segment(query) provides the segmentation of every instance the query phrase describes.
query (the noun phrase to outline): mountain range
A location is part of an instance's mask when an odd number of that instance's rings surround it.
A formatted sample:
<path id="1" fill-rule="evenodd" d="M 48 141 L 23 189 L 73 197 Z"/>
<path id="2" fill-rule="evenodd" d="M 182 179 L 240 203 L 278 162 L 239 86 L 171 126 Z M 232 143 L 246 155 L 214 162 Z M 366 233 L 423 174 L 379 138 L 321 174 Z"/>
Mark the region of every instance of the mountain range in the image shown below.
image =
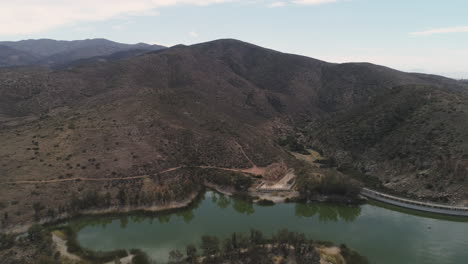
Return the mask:
<path id="1" fill-rule="evenodd" d="M 36 40 L 8 41 L 0 41 L 0 67 L 23 66 L 62 66 L 73 61 L 108 56 L 117 53 L 132 51 L 154 51 L 165 47 L 157 45 L 151 45 L 143 43 L 133 44 L 124 44 L 111 41 L 104 39 L 92 39 L 69 41 L 60 41 L 49 39 L 38 39 Z"/>
<path id="2" fill-rule="evenodd" d="M 232 39 L 224 39 L 190 46 L 180 45 L 164 49 L 139 44 L 136 49 L 102 40 L 95 41 L 108 44 L 110 49 L 95 49 L 92 44 L 70 43 L 66 48 L 59 42 L 44 40 L 51 45 L 37 46 L 23 42 L 14 44 L 0 43 L 18 49 L 18 65 L 27 65 L 32 59 L 50 65 L 67 63 L 68 67 L 6 67 L 0 69 L 0 173 L 2 182 L 80 178 L 124 177 L 144 174 L 157 176 L 160 171 L 182 166 L 204 166 L 226 168 L 248 168 L 253 165 L 264 166 L 280 161 L 289 161 L 292 156 L 279 142 L 288 138 L 305 147 L 320 152 L 336 168 L 369 177 L 393 191 L 455 204 L 463 204 L 468 198 L 468 83 L 433 75 L 400 72 L 386 67 L 365 63 L 334 64 L 302 56 L 283 53 Z M 23 212 L 16 218 L 24 220 L 33 213 L 26 210 L 36 203 L 66 206 L 71 193 L 81 193 L 85 190 L 97 192 L 117 186 L 117 183 L 65 183 L 50 185 L 2 185 L 1 192 L 13 205 L 7 210 Z M 96 56 L 111 56 L 115 59 L 91 59 Z M 2 54 L 11 54 L 7 47 Z M 118 188 L 130 188 L 124 184 Z"/>

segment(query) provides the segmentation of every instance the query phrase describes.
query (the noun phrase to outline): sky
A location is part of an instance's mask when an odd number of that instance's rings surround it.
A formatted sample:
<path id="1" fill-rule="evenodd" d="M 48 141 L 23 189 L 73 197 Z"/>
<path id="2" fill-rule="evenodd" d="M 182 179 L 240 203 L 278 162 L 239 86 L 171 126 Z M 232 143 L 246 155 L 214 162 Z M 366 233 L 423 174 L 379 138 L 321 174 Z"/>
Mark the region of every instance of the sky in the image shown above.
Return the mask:
<path id="1" fill-rule="evenodd" d="M 104 38 L 125 43 L 143 42 L 168 46 L 179 44 L 193 44 L 223 38 L 234 38 L 280 51 L 303 55 L 331 62 L 369 62 L 383 65 L 405 71 L 439 74 L 458 79 L 468 77 L 468 1 L 464 0 L 12 0 L 0 0 L 0 40 L 13 40 L 47 38 L 65 40 Z"/>

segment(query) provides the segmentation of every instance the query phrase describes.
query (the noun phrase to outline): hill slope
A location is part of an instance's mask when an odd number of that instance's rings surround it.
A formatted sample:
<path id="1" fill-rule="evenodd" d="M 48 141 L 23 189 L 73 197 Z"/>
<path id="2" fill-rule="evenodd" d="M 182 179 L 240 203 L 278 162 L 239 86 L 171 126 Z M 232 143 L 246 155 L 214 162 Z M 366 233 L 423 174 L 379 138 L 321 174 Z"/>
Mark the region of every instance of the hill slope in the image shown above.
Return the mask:
<path id="1" fill-rule="evenodd" d="M 32 64 L 36 62 L 38 58 L 35 56 L 26 52 L 17 50 L 7 46 L 1 45 L 0 46 L 0 67 L 22 66 Z"/>
<path id="2" fill-rule="evenodd" d="M 94 62 L 63 70 L 31 69 L 0 69 L 0 138 L 2 142 L 0 168 L 1 182 L 85 178 L 121 178 L 149 174 L 151 179 L 124 181 L 75 181 L 52 184 L 32 184 L 0 185 L 9 214 L 18 222 L 26 221 L 36 214 L 44 215 L 49 208 L 54 213 L 66 211 L 74 197 L 86 197 L 90 193 L 107 194 L 115 198 L 125 189 L 128 201 L 144 203 L 150 199 L 146 195 L 171 194 L 174 199 L 191 188 L 190 180 L 195 172 L 171 169 L 183 166 L 203 166 L 223 168 L 249 168 L 253 165 L 264 166 L 282 160 L 290 160 L 292 156 L 276 143 L 279 138 L 292 135 L 302 143 L 323 152 L 325 156 L 335 159 L 339 167 L 350 167 L 378 178 L 389 188 L 432 197 L 443 197 L 446 201 L 457 203 L 467 199 L 468 140 L 468 96 L 466 84 L 441 77 L 406 73 L 370 64 L 332 64 L 310 58 L 282 53 L 234 40 L 220 40 L 191 46 L 180 46 L 104 63 Z M 38 202 L 49 207 L 34 211 Z"/>

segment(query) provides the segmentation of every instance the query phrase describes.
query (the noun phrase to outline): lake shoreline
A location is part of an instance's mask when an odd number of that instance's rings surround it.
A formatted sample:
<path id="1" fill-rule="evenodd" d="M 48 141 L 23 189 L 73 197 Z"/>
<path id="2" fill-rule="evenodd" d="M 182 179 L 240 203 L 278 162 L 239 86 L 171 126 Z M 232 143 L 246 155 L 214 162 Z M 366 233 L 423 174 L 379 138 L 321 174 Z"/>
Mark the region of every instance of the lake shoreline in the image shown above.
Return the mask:
<path id="1" fill-rule="evenodd" d="M 106 208 L 86 210 L 83 210 L 75 214 L 65 213 L 59 216 L 52 218 L 46 218 L 42 219 L 38 222 L 21 225 L 8 228 L 6 234 L 18 234 L 25 233 L 31 226 L 35 224 L 44 225 L 55 225 L 68 220 L 79 217 L 93 216 L 110 215 L 116 214 L 117 215 L 138 212 L 156 213 L 167 212 L 173 210 L 185 208 L 189 206 L 196 201 L 198 197 L 202 195 L 206 191 L 203 189 L 199 191 L 191 193 L 188 198 L 180 201 L 172 201 L 167 204 L 163 205 L 139 206 L 129 206 L 121 207 L 115 206 Z"/>
<path id="2" fill-rule="evenodd" d="M 369 231 L 380 226 L 368 226 L 370 218 L 375 223 L 375 210 L 391 216 L 402 212 L 386 208 L 386 203 L 374 208 L 372 199 L 368 204 L 359 207 L 349 206 L 342 204 L 318 202 L 303 202 L 285 203 L 281 205 L 269 207 L 259 203 L 253 204 L 251 199 L 238 193 L 232 193 L 218 185 L 217 188 L 207 188 L 201 191 L 200 199 L 192 202 L 192 206 L 184 207 L 185 209 L 174 209 L 163 212 L 153 213 L 138 212 L 105 214 L 88 216 L 80 216 L 67 222 L 47 226 L 43 229 L 48 232 L 70 228 L 77 234 L 82 234 L 83 238 L 87 238 L 87 232 L 98 232 L 94 229 L 102 225 L 104 233 L 102 235 L 111 237 L 105 230 L 111 228 L 118 230 L 125 228 L 134 228 L 134 224 L 141 225 L 157 225 L 161 228 L 144 228 L 140 235 L 155 237 L 170 237 L 177 234 L 189 224 L 195 224 L 194 230 L 204 230 L 203 234 L 224 236 L 222 230 L 233 228 L 231 232 L 248 232 L 249 228 L 256 228 L 268 233 L 270 228 L 261 223 L 277 223 L 272 226 L 275 231 L 287 228 L 293 231 L 305 232 L 309 236 L 320 241 L 331 241 L 337 245 L 345 244 L 373 259 L 380 259 L 378 255 L 366 251 L 359 241 L 347 235 L 353 228 L 348 225 L 356 220 L 356 226 L 360 233 Z M 414 228 L 425 233 L 440 229 L 445 226 L 446 218 L 437 219 L 437 224 L 424 218 L 432 218 L 431 215 L 422 214 L 417 216 L 423 224 L 417 224 Z M 118 244 L 114 247 L 108 248 L 101 248 L 100 243 L 91 242 L 99 237 L 78 241 L 84 249 L 93 249 L 97 252 L 107 252 L 111 250 L 123 248 L 130 249 L 139 247 L 134 244 Z M 199 221 L 193 220 L 190 216 L 214 222 L 204 228 L 200 228 Z M 244 227 L 242 223 L 247 223 L 244 217 L 252 217 L 255 226 Z M 414 220 L 414 215 L 410 215 L 403 218 L 411 224 Z M 167 232 L 167 228 L 172 225 L 176 226 L 173 232 Z M 72 249 L 71 252 L 80 256 L 88 256 Z M 292 225 L 283 225 L 292 219 L 296 219 Z M 328 228 L 329 221 L 331 225 L 336 225 L 340 228 Z M 207 209 L 213 212 L 212 217 L 206 214 Z M 85 226 L 92 228 L 87 231 L 80 231 Z M 128 222 L 133 222 L 128 227 L 122 227 L 122 222 L 126 226 Z M 222 195 L 231 201 L 226 203 L 226 199 L 219 199 Z M 296 228 L 310 224 L 310 228 Z M 233 221 L 234 228 L 230 227 L 229 221 Z M 361 210 L 367 210 L 363 215 L 361 220 Z M 390 216 L 386 221 L 392 223 Z M 158 254 L 150 257 L 160 258 Z M 393 238 L 401 242 L 398 236 Z M 230 193 L 233 195 L 226 195 L 222 193 Z M 292 209 L 293 216 L 286 212 L 291 212 Z M 204 214 L 196 214 L 197 211 Z M 235 221 L 235 217 L 241 217 Z M 112 222 L 112 226 L 106 226 Z M 306 218 L 311 218 L 312 222 Z M 429 225 L 433 229 L 428 229 Z M 182 251 L 182 247 L 177 248 Z M 230 209 L 226 209 L 228 205 Z"/>
<path id="3" fill-rule="evenodd" d="M 122 207 L 118 206 L 114 206 L 106 208 L 83 210 L 73 214 L 67 213 L 62 214 L 53 218 L 44 218 L 37 222 L 33 222 L 26 224 L 11 227 L 6 230 L 0 230 L 7 234 L 24 234 L 32 225 L 37 224 L 46 226 L 55 225 L 70 220 L 74 218 L 92 216 L 116 215 L 136 213 L 169 213 L 174 210 L 178 210 L 186 208 L 190 206 L 206 193 L 206 189 L 210 189 L 220 193 L 231 197 L 240 194 L 245 197 L 249 197 L 250 202 L 261 204 L 266 201 L 275 204 L 281 203 L 300 202 L 335 203 L 350 206 L 356 206 L 362 204 L 362 200 L 351 199 L 346 197 L 318 196 L 314 199 L 309 201 L 301 201 L 299 191 L 282 192 L 280 196 L 273 193 L 263 193 L 250 188 L 247 192 L 238 193 L 233 187 L 227 187 L 218 185 L 208 182 L 204 182 L 203 187 L 199 190 L 192 193 L 185 199 L 180 201 L 173 201 L 163 205 L 139 206 L 128 206 Z"/>
<path id="4" fill-rule="evenodd" d="M 24 234 L 33 224 L 48 225 L 55 225 L 79 217 L 95 216 L 114 215 L 128 214 L 141 212 L 142 213 L 169 213 L 174 210 L 178 210 L 186 208 L 190 206 L 194 203 L 209 189 L 228 196 L 236 196 L 238 193 L 234 188 L 217 185 L 206 181 L 200 190 L 191 193 L 188 197 L 183 200 L 177 201 L 173 201 L 163 205 L 139 206 L 126 206 L 124 207 L 114 206 L 106 208 L 84 210 L 74 214 L 65 213 L 53 218 L 45 218 L 36 223 L 30 223 L 11 227 L 6 230 L 0 230 L 7 234 Z M 259 192 L 251 188 L 250 190 L 241 194 L 250 197 L 250 202 L 260 205 L 265 202 L 271 202 L 272 205 L 280 203 L 301 202 L 307 203 L 311 202 L 316 203 L 323 203 L 342 204 L 348 206 L 358 206 L 366 203 L 367 197 L 363 196 L 364 199 L 352 199 L 348 197 L 320 195 L 309 201 L 301 201 L 300 195 L 297 191 L 293 191 L 279 195 L 272 193 L 265 193 Z M 381 201 L 382 203 L 395 206 L 394 204 Z M 402 207 L 406 209 L 420 211 L 420 210 Z M 434 213 L 429 211 L 421 211 L 428 213 Z"/>
<path id="5" fill-rule="evenodd" d="M 203 188 L 190 194 L 186 199 L 179 201 L 173 201 L 163 205 L 139 206 L 127 206 L 123 207 L 115 206 L 105 208 L 85 210 L 80 211 L 74 214 L 66 213 L 60 215 L 53 218 L 44 218 L 37 222 L 33 222 L 21 225 L 10 227 L 6 230 L 0 230 L 8 234 L 21 234 L 27 232 L 30 227 L 35 224 L 44 225 L 55 225 L 68 220 L 79 217 L 109 215 L 117 215 L 134 213 L 138 212 L 147 213 L 160 213 L 169 212 L 173 210 L 183 209 L 188 207 L 194 203 L 201 195 L 202 197 L 208 188 L 225 195 L 232 196 L 238 192 L 233 188 L 229 188 L 207 182 L 205 182 Z M 273 202 L 277 203 L 288 202 L 280 197 L 278 199 L 274 199 Z M 258 193 L 248 192 L 249 195 L 253 196 Z M 259 200 L 252 199 L 252 203 Z"/>

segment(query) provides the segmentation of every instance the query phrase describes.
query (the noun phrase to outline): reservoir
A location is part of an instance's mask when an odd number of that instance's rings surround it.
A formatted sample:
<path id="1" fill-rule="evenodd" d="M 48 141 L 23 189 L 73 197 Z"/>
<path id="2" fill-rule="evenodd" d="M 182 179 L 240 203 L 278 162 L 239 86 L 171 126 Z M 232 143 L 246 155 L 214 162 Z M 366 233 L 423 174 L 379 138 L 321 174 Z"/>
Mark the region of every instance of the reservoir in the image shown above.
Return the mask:
<path id="1" fill-rule="evenodd" d="M 427 214 L 373 202 L 356 207 L 319 203 L 306 204 L 300 203 L 287 203 L 270 206 L 262 206 L 213 192 L 208 191 L 193 206 L 170 213 L 148 214 L 134 214 L 115 216 L 82 217 L 72 220 L 68 223 L 77 233 L 78 241 L 83 247 L 98 251 L 138 248 L 146 252 L 152 259 L 162 263 L 167 262 L 169 250 L 178 249 L 183 253 L 187 244 L 198 244 L 202 235 L 216 235 L 223 239 L 234 232 L 247 232 L 252 228 L 260 230 L 269 235 L 285 228 L 305 234 L 309 238 L 316 240 L 331 241 L 338 245 L 342 243 L 355 250 L 369 259 L 371 263 L 382 264 L 408 263 L 441 264 L 468 263 L 468 219 Z"/>

